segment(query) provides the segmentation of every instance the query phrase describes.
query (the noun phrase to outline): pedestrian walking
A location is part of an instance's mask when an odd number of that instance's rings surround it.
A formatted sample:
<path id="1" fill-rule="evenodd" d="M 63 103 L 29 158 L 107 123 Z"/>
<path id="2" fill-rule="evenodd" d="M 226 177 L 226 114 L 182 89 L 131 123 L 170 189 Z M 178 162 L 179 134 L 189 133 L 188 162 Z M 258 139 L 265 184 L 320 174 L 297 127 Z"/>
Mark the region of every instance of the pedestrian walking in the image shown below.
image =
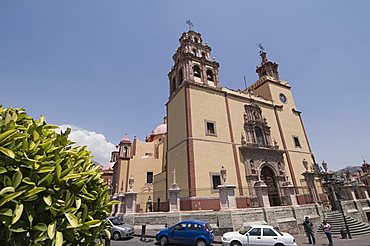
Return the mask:
<path id="1" fill-rule="evenodd" d="M 328 239 L 329 245 L 332 246 L 333 246 L 333 242 L 332 238 L 331 227 L 329 223 L 328 224 L 326 220 L 323 220 L 323 222 L 321 226 L 322 226 L 322 228 Z"/>
<path id="2" fill-rule="evenodd" d="M 313 225 L 311 221 L 310 221 L 308 216 L 306 216 L 304 221 L 303 223 L 304 229 L 308 238 L 309 244 L 314 244 L 315 246 L 316 242 L 316 241 L 313 230 Z"/>

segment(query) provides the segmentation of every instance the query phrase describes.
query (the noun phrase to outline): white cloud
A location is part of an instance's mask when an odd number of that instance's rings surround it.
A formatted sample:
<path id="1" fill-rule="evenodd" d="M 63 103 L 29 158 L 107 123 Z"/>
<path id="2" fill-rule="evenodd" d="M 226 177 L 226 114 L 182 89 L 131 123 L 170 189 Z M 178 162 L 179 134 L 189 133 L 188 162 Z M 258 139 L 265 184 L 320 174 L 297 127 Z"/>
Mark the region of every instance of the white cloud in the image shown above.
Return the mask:
<path id="1" fill-rule="evenodd" d="M 69 136 L 69 140 L 76 142 L 77 145 L 83 146 L 87 145 L 87 149 L 91 151 L 95 161 L 96 161 L 100 164 L 104 165 L 110 162 L 110 158 L 111 152 L 116 149 L 115 145 L 111 143 L 106 140 L 104 135 L 96 132 L 86 130 L 73 125 L 64 124 L 64 125 L 59 126 L 64 132 L 67 128 L 71 128 L 71 132 Z"/>

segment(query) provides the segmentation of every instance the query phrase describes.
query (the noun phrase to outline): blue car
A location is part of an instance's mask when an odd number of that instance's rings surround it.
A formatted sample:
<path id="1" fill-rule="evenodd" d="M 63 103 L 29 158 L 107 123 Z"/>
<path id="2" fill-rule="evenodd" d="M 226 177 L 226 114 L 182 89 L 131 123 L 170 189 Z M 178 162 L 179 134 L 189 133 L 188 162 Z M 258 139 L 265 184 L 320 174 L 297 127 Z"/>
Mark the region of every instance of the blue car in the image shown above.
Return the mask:
<path id="1" fill-rule="evenodd" d="M 156 239 L 161 246 L 164 246 L 170 243 L 177 244 L 181 244 L 203 246 L 208 246 L 212 244 L 214 239 L 213 231 L 209 223 L 203 221 L 191 220 L 185 220 L 187 221 L 182 221 L 171 227 L 160 230 L 156 235 Z"/>

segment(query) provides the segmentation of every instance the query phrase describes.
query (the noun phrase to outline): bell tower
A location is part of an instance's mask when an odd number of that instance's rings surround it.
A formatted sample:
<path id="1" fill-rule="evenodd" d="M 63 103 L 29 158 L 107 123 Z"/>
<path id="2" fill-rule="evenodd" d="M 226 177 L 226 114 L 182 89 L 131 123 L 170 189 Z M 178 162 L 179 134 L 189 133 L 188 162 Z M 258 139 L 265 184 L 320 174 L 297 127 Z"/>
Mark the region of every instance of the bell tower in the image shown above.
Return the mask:
<path id="1" fill-rule="evenodd" d="M 180 46 L 173 55 L 173 59 L 175 63 L 168 75 L 170 86 L 170 97 L 173 95 L 185 80 L 201 84 L 212 87 L 219 87 L 219 78 L 218 74 L 219 64 L 213 57 L 211 60 L 211 47 L 208 46 L 208 43 L 203 44 L 201 34 L 191 30 L 183 33 L 179 40 Z"/>

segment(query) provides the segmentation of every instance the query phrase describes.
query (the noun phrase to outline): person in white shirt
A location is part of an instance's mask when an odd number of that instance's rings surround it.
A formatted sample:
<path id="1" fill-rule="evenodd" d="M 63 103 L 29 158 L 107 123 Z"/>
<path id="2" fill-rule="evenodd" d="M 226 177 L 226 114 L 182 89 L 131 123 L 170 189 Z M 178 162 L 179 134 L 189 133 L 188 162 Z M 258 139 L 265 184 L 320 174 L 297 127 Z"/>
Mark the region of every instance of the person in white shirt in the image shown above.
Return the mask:
<path id="1" fill-rule="evenodd" d="M 332 238 L 331 227 L 329 223 L 328 224 L 326 220 L 323 220 L 322 227 L 322 228 L 326 235 L 328 239 L 329 243 L 330 246 L 333 246 L 333 242 Z"/>

